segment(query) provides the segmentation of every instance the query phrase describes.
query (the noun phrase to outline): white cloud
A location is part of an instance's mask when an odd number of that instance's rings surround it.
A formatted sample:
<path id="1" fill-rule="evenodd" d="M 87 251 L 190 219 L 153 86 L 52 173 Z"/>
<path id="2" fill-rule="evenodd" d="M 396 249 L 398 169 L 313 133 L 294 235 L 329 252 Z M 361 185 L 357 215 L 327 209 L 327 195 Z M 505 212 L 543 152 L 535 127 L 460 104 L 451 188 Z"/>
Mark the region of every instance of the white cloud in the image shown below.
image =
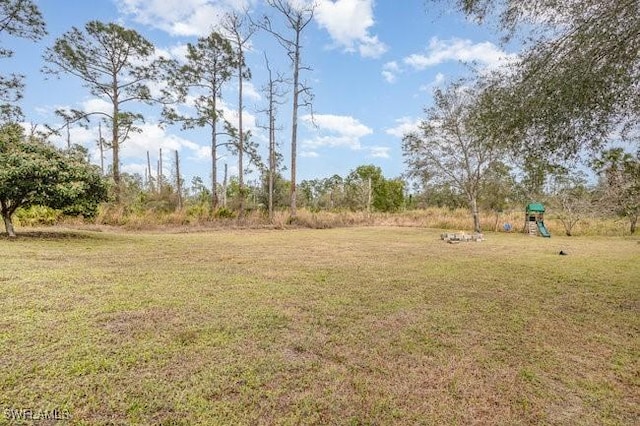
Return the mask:
<path id="1" fill-rule="evenodd" d="M 44 117 L 48 117 L 52 115 L 55 111 L 55 110 L 60 108 L 64 109 L 68 109 L 68 107 L 60 106 L 55 106 L 51 107 L 45 106 L 46 107 L 41 106 L 37 106 L 33 109 L 38 115 Z"/>
<path id="2" fill-rule="evenodd" d="M 471 40 L 465 39 L 454 38 L 447 40 L 441 40 L 434 36 L 430 41 L 425 54 L 412 54 L 404 59 L 405 64 L 417 70 L 422 70 L 449 61 L 478 62 L 490 68 L 496 68 L 512 59 L 516 56 L 503 51 L 497 46 L 490 42 L 473 43 Z"/>
<path id="3" fill-rule="evenodd" d="M 303 115 L 302 120 L 306 122 L 315 124 L 320 131 L 324 130 L 346 136 L 358 138 L 373 133 L 371 129 L 363 124 L 353 117 L 328 114 L 318 114 L 314 115 Z"/>
<path id="4" fill-rule="evenodd" d="M 370 150 L 370 156 L 374 158 L 390 158 L 390 152 L 391 148 L 389 147 L 383 147 L 377 146 L 379 147 L 371 147 Z"/>
<path id="5" fill-rule="evenodd" d="M 387 50 L 387 46 L 379 40 L 377 36 L 369 34 L 369 29 L 375 24 L 373 13 L 373 0 L 318 0 L 315 15 L 315 19 L 320 27 L 326 29 L 334 42 L 348 52 L 358 51 L 362 57 L 378 58 Z"/>
<path id="6" fill-rule="evenodd" d="M 185 62 L 188 53 L 188 49 L 187 44 L 177 44 L 166 48 L 155 48 L 155 58 L 162 57 L 168 59 L 174 59 L 182 63 Z"/>
<path id="7" fill-rule="evenodd" d="M 231 107 L 223 100 L 221 98 L 218 102 L 219 107 L 222 111 L 223 117 L 227 120 L 234 126 L 238 127 L 238 119 L 239 117 L 238 110 Z M 249 130 L 253 132 L 259 130 L 257 126 L 257 120 L 256 116 L 248 112 L 246 108 L 243 108 L 242 121 L 243 119 L 243 131 Z"/>
<path id="8" fill-rule="evenodd" d="M 252 82 L 244 82 L 243 87 L 243 98 L 245 97 L 253 100 L 258 101 L 262 100 L 262 97 L 260 93 L 255 87 Z"/>
<path id="9" fill-rule="evenodd" d="M 419 90 L 429 92 L 433 90 L 434 88 L 442 86 L 446 79 L 445 75 L 441 73 L 437 73 L 433 81 L 428 84 L 420 86 Z"/>
<path id="10" fill-rule="evenodd" d="M 313 139 L 307 139 L 302 142 L 303 149 L 310 151 L 322 147 L 346 147 L 354 150 L 358 150 L 362 148 L 360 140 L 363 137 L 373 133 L 373 130 L 361 123 L 355 118 L 348 116 L 342 116 L 327 114 L 317 114 L 313 116 L 313 122 L 311 115 L 306 115 L 300 118 L 312 129 L 315 128 L 318 133 Z"/>
<path id="11" fill-rule="evenodd" d="M 130 159 L 141 159 L 146 158 L 146 152 L 149 151 L 152 158 L 158 157 L 160 148 L 162 148 L 164 160 L 169 165 L 172 161 L 173 151 L 179 151 L 180 155 L 192 160 L 202 161 L 209 158 L 210 152 L 208 147 L 199 145 L 187 139 L 168 133 L 163 129 L 153 124 L 144 124 L 140 126 L 142 133 L 132 133 L 129 138 L 121 145 L 121 157 L 123 160 Z"/>
<path id="12" fill-rule="evenodd" d="M 81 145 L 89 148 L 90 152 L 93 145 L 97 146 L 97 128 L 95 131 L 78 126 L 71 125 L 68 134 L 66 127 L 63 127 L 65 123 L 55 123 L 51 127 L 59 130 L 59 134 L 53 134 L 49 135 L 48 140 L 57 147 L 62 148 L 67 148 L 68 143 Z M 24 122 L 20 123 L 27 133 L 32 130 L 32 124 Z M 42 126 L 36 126 L 35 130 L 47 133 L 46 129 Z"/>
<path id="13" fill-rule="evenodd" d="M 202 36 L 208 34 L 212 28 L 218 25 L 226 12 L 232 10 L 240 11 L 256 1 L 252 0 L 182 0 L 178 1 L 160 0 L 115 0 L 120 11 L 133 17 L 136 22 L 158 28 L 172 35 L 181 36 Z"/>
<path id="14" fill-rule="evenodd" d="M 382 74 L 385 79 L 388 83 L 394 83 L 397 78 L 397 74 L 401 73 L 401 69 L 396 61 L 392 61 L 384 64 Z"/>
<path id="15" fill-rule="evenodd" d="M 98 113 L 98 112 L 110 115 L 113 114 L 113 105 L 106 101 L 100 98 L 93 98 L 86 100 L 81 103 L 81 107 L 82 111 L 85 111 L 89 113 Z"/>
<path id="16" fill-rule="evenodd" d="M 430 84 L 433 86 L 438 86 L 442 84 L 445 80 L 445 75 L 441 73 L 438 73 L 435 77 L 434 81 Z"/>
<path id="17" fill-rule="evenodd" d="M 126 173 L 133 174 L 138 174 L 144 177 L 148 169 L 148 165 L 145 163 L 128 163 L 130 164 L 125 164 L 121 166 L 121 171 Z M 156 169 L 152 164 L 152 174 L 156 175 Z M 164 170 L 164 164 L 163 167 Z"/>
<path id="18" fill-rule="evenodd" d="M 313 5 L 318 3 L 318 0 L 287 0 L 293 7 L 299 10 L 308 9 L 312 7 Z M 334 1 L 340 1 L 338 0 L 331 0 Z"/>
<path id="19" fill-rule="evenodd" d="M 388 49 L 386 45 L 380 41 L 376 35 L 371 37 L 366 37 L 362 39 L 358 47 L 361 56 L 369 58 L 378 58 L 384 54 Z"/>
<path id="20" fill-rule="evenodd" d="M 420 122 L 420 120 L 409 117 L 403 117 L 395 120 L 397 125 L 394 127 L 386 129 L 385 133 L 399 138 L 403 138 L 407 133 L 418 130 Z"/>
<path id="21" fill-rule="evenodd" d="M 210 147 L 199 145 L 187 139 L 168 133 L 163 129 L 153 124 L 140 124 L 141 133 L 130 133 L 129 138 L 121 144 L 120 156 L 123 163 L 123 170 L 130 172 L 141 172 L 135 162 L 144 160 L 143 174 L 146 167 L 146 152 L 149 151 L 152 159 L 152 166 L 155 172 L 155 163 L 159 154 L 159 149 L 162 148 L 164 158 L 169 165 L 173 158 L 173 151 L 178 150 L 182 159 L 196 161 L 203 161 L 210 158 Z M 100 165 L 100 153 L 98 143 L 99 135 L 98 124 L 88 127 L 72 126 L 69 132 L 70 143 L 81 145 L 88 149 L 92 163 Z M 52 135 L 49 140 L 55 145 L 63 148 L 67 146 L 67 135 L 66 130 L 62 130 L 59 135 Z M 104 157 L 105 167 L 111 163 L 111 151 L 105 148 Z M 107 142 L 110 138 L 109 129 L 102 126 L 102 136 Z"/>
<path id="22" fill-rule="evenodd" d="M 343 147 L 349 148 L 353 150 L 358 150 L 362 148 L 359 138 L 357 138 L 341 135 L 331 135 L 329 136 L 317 136 L 312 139 L 307 139 L 303 141 L 303 147 L 306 149 L 315 149 L 323 147 L 328 147 L 332 148 Z"/>
<path id="23" fill-rule="evenodd" d="M 217 97 L 217 106 L 216 108 L 222 111 L 222 117 L 230 122 L 233 126 L 238 127 L 238 111 L 235 107 L 231 106 L 223 99 Z M 249 130 L 256 133 L 260 130 L 257 124 L 257 117 L 253 114 L 245 107 L 243 110 L 243 130 Z M 188 95 L 184 103 L 178 105 L 176 109 L 181 114 L 195 114 L 194 108 L 196 101 L 196 95 Z M 220 120 L 219 125 L 221 130 L 224 121 Z M 252 98 L 252 95 L 247 96 Z"/>
<path id="24" fill-rule="evenodd" d="M 304 158 L 318 158 L 319 156 L 319 154 L 317 152 L 313 151 L 306 151 L 306 150 L 301 152 L 300 156 Z"/>
<path id="25" fill-rule="evenodd" d="M 186 44 L 179 44 L 173 46 L 169 48 L 169 52 L 172 58 L 173 58 L 180 61 L 184 61 L 187 56 L 188 52 L 188 45 Z"/>
<path id="26" fill-rule="evenodd" d="M 389 71 L 383 70 L 382 73 L 383 78 L 389 83 L 394 83 L 396 80 L 396 75 Z"/>

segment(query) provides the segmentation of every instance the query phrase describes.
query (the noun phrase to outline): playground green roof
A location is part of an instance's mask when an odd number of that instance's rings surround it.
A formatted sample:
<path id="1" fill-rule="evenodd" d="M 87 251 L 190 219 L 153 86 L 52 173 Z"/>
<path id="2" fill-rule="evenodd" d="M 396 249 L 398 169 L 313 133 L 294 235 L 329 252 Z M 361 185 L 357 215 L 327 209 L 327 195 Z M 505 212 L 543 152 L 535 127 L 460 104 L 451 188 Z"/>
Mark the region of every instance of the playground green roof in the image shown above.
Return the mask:
<path id="1" fill-rule="evenodd" d="M 539 203 L 531 203 L 527 205 L 526 210 L 528 212 L 537 212 L 544 213 L 545 211 L 543 204 Z"/>

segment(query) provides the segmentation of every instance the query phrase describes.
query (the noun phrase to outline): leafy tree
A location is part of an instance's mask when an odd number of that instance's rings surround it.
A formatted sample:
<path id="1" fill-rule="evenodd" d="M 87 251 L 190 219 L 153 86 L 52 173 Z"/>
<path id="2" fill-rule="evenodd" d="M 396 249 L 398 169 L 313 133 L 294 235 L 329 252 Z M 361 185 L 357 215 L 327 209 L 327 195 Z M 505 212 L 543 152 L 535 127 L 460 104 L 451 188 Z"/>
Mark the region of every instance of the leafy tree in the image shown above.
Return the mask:
<path id="1" fill-rule="evenodd" d="M 494 229 L 498 231 L 498 224 L 500 213 L 507 209 L 514 198 L 514 194 L 516 186 L 514 177 L 511 173 L 511 168 L 507 165 L 500 161 L 497 161 L 489 167 L 486 174 L 482 180 L 482 186 L 480 194 L 479 204 L 485 209 L 495 212 L 495 220 Z"/>
<path id="2" fill-rule="evenodd" d="M 599 175 L 601 179 L 599 190 L 599 201 L 604 210 L 622 217 L 626 217 L 629 221 L 631 235 L 635 233 L 640 212 L 640 150 L 635 156 L 625 151 L 621 148 L 613 148 L 603 152 L 599 158 L 593 162 L 593 168 Z"/>
<path id="3" fill-rule="evenodd" d="M 299 205 L 307 208 L 313 211 L 318 211 L 318 199 L 321 192 L 321 179 L 310 179 L 308 180 L 304 180 L 300 182 L 299 187 L 301 197 L 299 199 Z"/>
<path id="4" fill-rule="evenodd" d="M 563 173 L 555 174 L 552 179 L 550 200 L 558 218 L 564 226 L 566 235 L 571 236 L 575 225 L 591 211 L 591 194 L 587 186 L 586 178 L 583 173 L 572 173 L 567 170 Z"/>
<path id="5" fill-rule="evenodd" d="M 331 210 L 343 207 L 346 199 L 345 186 L 344 179 L 335 173 L 334 175 L 323 180 L 322 183 L 324 190 L 324 205 Z"/>
<path id="6" fill-rule="evenodd" d="M 347 197 L 345 189 L 345 179 L 336 174 L 328 178 L 320 179 L 303 180 L 300 184 L 300 188 L 302 196 L 301 200 L 301 205 L 316 211 L 322 209 L 331 210 L 348 207 Z"/>
<path id="7" fill-rule="evenodd" d="M 208 186 L 204 182 L 202 178 L 198 176 L 194 176 L 191 181 L 191 185 L 188 189 L 185 199 L 186 212 L 188 216 L 193 216 L 203 218 L 210 217 L 211 209 L 211 192 Z"/>
<path id="8" fill-rule="evenodd" d="M 345 186 L 346 198 L 349 202 L 349 208 L 356 210 L 364 208 L 368 210 L 372 208 L 376 210 L 385 212 L 398 210 L 402 205 L 404 201 L 404 182 L 398 179 L 392 180 L 386 180 L 383 175 L 381 168 L 373 165 L 364 165 L 358 167 L 349 174 L 345 179 Z"/>
<path id="9" fill-rule="evenodd" d="M 231 43 L 218 32 L 212 32 L 206 37 L 199 38 L 196 44 L 188 43 L 187 48 L 186 63 L 182 65 L 173 64 L 173 68 L 169 70 L 168 86 L 174 90 L 174 94 L 179 102 L 184 102 L 190 94 L 195 94 L 193 105 L 196 114 L 179 113 L 175 107 L 171 106 L 165 107 L 163 114 L 169 122 L 181 122 L 183 129 L 192 129 L 198 127 L 209 127 L 211 136 L 212 192 L 211 205 L 215 209 L 219 203 L 217 176 L 218 147 L 230 144 L 218 141 L 218 136 L 225 134 L 232 134 L 231 124 L 224 120 L 225 131 L 220 131 L 218 125 L 223 116 L 218 106 L 223 84 L 229 81 L 238 60 L 233 51 Z"/>
<path id="10" fill-rule="evenodd" d="M 479 136 L 474 132 L 479 119 L 474 115 L 474 90 L 457 83 L 444 90 L 438 89 L 434 92 L 434 106 L 425 110 L 426 119 L 421 122 L 419 131 L 407 134 L 403 139 L 402 147 L 410 177 L 429 177 L 431 181 L 448 185 L 466 196 L 473 218 L 475 232 L 481 231 L 478 202 L 482 189 L 483 179 L 504 153 L 504 147 L 492 139 Z"/>
<path id="11" fill-rule="evenodd" d="M 189 191 L 190 199 L 198 204 L 204 204 L 211 199 L 211 192 L 206 186 L 203 181 L 201 177 L 195 175 L 192 179 L 192 183 Z"/>
<path id="12" fill-rule="evenodd" d="M 238 176 L 232 176 L 226 188 L 226 197 L 230 200 L 228 205 L 233 212 L 241 212 L 241 204 L 245 204 L 243 208 L 251 210 L 258 207 L 258 203 L 262 203 L 262 196 L 264 192 L 260 183 L 260 182 L 253 184 L 248 184 L 241 187 Z"/>
<path id="13" fill-rule="evenodd" d="M 418 208 L 433 207 L 441 208 L 446 207 L 452 210 L 459 208 L 463 208 L 467 206 L 466 197 L 448 183 L 442 183 L 435 180 L 428 170 L 423 169 L 419 170 L 412 170 L 405 175 L 411 186 L 410 205 Z"/>
<path id="14" fill-rule="evenodd" d="M 278 171 L 273 175 L 270 174 L 268 169 L 266 168 L 262 170 L 261 181 L 261 186 L 257 192 L 258 196 L 258 203 L 263 206 L 266 207 L 269 214 L 269 220 L 273 221 L 273 214 L 276 209 L 283 209 L 288 206 L 289 194 L 289 181 Z"/>
<path id="15" fill-rule="evenodd" d="M 404 204 L 405 200 L 404 194 L 406 185 L 404 181 L 398 177 L 394 179 L 384 179 L 381 185 L 374 189 L 374 199 L 373 206 L 377 211 L 388 212 L 394 212 L 400 210 Z"/>
<path id="16" fill-rule="evenodd" d="M 56 40 L 53 46 L 46 49 L 44 58 L 48 65 L 43 68 L 45 73 L 57 75 L 64 73 L 79 78 L 92 95 L 107 101 L 111 106 L 111 112 L 89 111 L 60 111 L 66 122 L 85 120 L 92 115 L 102 116 L 111 129 L 111 141 L 106 145 L 112 149 L 112 171 L 116 202 L 120 201 L 121 182 L 120 163 L 120 146 L 128 137 L 131 131 L 140 131 L 136 124 L 143 121 L 143 115 L 128 111 L 123 108 L 133 102 L 152 102 L 152 97 L 147 83 L 157 76 L 157 63 L 152 61 L 154 46 L 135 31 L 116 24 L 91 21 L 85 25 L 84 31 L 74 27 Z"/>
<path id="17" fill-rule="evenodd" d="M 445 207 L 451 210 L 468 207 L 468 202 L 467 197 L 449 183 L 436 181 L 434 182 L 430 182 L 424 186 L 424 190 L 417 200 L 427 206 L 433 206 L 441 208 Z"/>
<path id="18" fill-rule="evenodd" d="M 519 201 L 526 203 L 533 200 L 538 200 L 542 199 L 545 193 L 545 186 L 548 180 L 552 167 L 546 160 L 533 156 L 524 159 L 521 169 L 522 171 L 522 177 L 518 184 L 519 196 Z"/>
<path id="19" fill-rule="evenodd" d="M 597 151 L 610 139 L 611 134 L 620 134 L 621 139 L 631 140 L 637 137 L 640 109 L 640 2 L 633 0 L 606 1 L 602 0 L 451 0 L 465 13 L 480 21 L 495 21 L 505 32 L 506 39 L 520 34 L 526 45 L 518 61 L 506 72 L 500 72 L 489 79 L 484 96 L 492 100 L 493 108 L 484 109 L 494 133 L 508 140 L 523 153 L 560 161 L 574 157 L 585 148 Z"/>
<path id="20" fill-rule="evenodd" d="M 302 33 L 312 20 L 314 15 L 316 4 L 286 0 L 266 0 L 267 4 L 272 8 L 284 19 L 286 27 L 290 30 L 290 37 L 286 36 L 274 29 L 271 18 L 265 16 L 258 27 L 273 35 L 278 42 L 286 51 L 291 61 L 293 70 L 292 111 L 291 146 L 291 188 L 290 211 L 291 219 L 295 219 L 297 214 L 296 206 L 297 186 L 296 176 L 297 172 L 297 134 L 299 102 L 300 95 L 311 97 L 311 89 L 300 81 L 300 71 L 309 69 L 302 64 Z"/>
<path id="21" fill-rule="evenodd" d="M 367 166 L 360 166 L 350 172 L 345 179 L 345 199 L 348 208 L 353 211 L 362 210 L 370 210 L 372 205 L 373 197 L 373 187 L 378 181 L 382 179 L 382 170 L 372 165 Z"/>
<path id="22" fill-rule="evenodd" d="M 40 205 L 62 210 L 69 214 L 81 214 L 85 216 L 91 216 L 95 214 L 98 204 L 106 199 L 106 186 L 101 176 L 99 168 L 88 163 L 84 152 L 77 148 L 64 152 L 34 137 L 26 137 L 23 128 L 16 124 L 6 124 L 0 128 L 0 212 L 3 218 L 7 234 L 11 237 L 16 237 L 12 221 L 12 216 L 18 208 Z"/>
<path id="23" fill-rule="evenodd" d="M 41 39 L 46 33 L 45 23 L 41 13 L 36 4 L 31 0 L 0 0 L 0 37 L 7 35 L 35 41 Z M 5 122 L 21 118 L 21 111 L 15 104 L 22 96 L 22 90 L 24 86 L 23 80 L 24 76 L 13 74 L 6 76 L 0 74 L 0 120 Z M 14 52 L 10 49 L 0 47 L 0 58 L 8 58 L 13 56 Z"/>

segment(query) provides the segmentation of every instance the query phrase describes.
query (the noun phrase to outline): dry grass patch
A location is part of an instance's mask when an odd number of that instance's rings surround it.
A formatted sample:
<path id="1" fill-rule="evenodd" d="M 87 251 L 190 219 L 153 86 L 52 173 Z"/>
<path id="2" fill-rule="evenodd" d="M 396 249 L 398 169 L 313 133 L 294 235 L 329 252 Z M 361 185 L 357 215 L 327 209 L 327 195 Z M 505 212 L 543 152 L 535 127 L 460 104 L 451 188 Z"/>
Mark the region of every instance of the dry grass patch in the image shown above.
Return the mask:
<path id="1" fill-rule="evenodd" d="M 73 424 L 290 424 L 633 424 L 639 415 L 640 243 L 632 238 L 533 238 L 515 234 L 490 234 L 486 242 L 451 245 L 440 241 L 438 230 L 388 227 L 319 230 L 222 230 L 184 234 L 146 233 L 80 232 L 78 237 L 19 238 L 15 241 L 0 241 L 0 284 L 3 288 L 0 321 L 0 408 L 68 409 Z"/>

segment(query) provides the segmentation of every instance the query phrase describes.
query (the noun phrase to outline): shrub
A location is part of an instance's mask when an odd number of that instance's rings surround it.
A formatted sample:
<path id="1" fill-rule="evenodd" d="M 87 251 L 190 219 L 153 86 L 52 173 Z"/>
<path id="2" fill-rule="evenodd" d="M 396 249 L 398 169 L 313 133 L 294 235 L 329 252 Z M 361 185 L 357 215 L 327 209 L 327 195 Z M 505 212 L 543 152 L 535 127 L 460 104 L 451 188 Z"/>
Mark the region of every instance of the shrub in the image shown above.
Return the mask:
<path id="1" fill-rule="evenodd" d="M 231 210 L 225 207 L 220 207 L 215 211 L 214 216 L 215 218 L 224 219 L 230 219 L 235 217 L 235 213 Z"/>
<path id="2" fill-rule="evenodd" d="M 16 210 L 15 217 L 17 224 L 24 226 L 54 225 L 61 217 L 63 213 L 59 210 L 44 206 L 34 205 L 28 208 L 20 208 Z"/>

